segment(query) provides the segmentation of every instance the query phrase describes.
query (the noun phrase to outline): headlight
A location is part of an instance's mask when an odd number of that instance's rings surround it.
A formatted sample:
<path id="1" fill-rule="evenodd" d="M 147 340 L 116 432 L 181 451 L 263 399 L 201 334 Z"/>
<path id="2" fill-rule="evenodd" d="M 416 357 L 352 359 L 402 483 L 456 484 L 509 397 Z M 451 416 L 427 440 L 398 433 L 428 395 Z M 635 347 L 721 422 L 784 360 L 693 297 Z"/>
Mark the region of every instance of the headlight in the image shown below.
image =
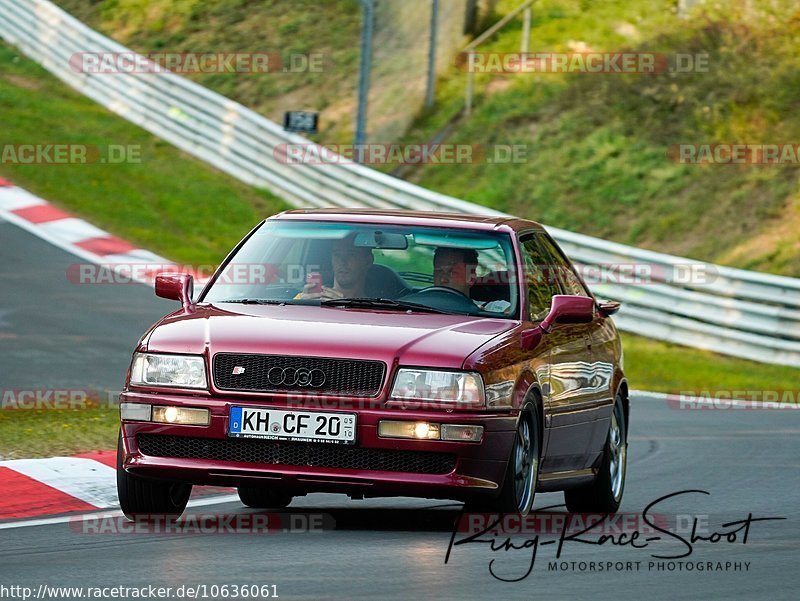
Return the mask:
<path id="1" fill-rule="evenodd" d="M 392 399 L 415 402 L 451 404 L 459 406 L 480 407 L 485 407 L 485 396 L 483 380 L 479 374 L 471 372 L 461 372 L 403 368 L 397 371 L 391 395 Z"/>
<path id="2" fill-rule="evenodd" d="M 134 385 L 157 386 L 164 386 L 182 388 L 207 388 L 207 383 L 204 358 L 200 356 L 170 355 L 143 353 L 135 353 L 131 369 L 130 383 Z"/>

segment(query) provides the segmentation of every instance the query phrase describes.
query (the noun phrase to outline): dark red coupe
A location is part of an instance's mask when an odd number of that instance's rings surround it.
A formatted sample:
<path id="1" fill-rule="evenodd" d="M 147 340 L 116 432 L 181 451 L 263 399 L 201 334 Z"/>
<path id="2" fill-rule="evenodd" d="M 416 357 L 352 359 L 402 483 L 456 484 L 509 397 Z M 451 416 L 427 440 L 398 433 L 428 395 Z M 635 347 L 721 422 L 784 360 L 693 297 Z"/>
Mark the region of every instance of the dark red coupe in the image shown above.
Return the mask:
<path id="1" fill-rule="evenodd" d="M 158 276 L 157 295 L 180 301 L 181 307 L 152 326 L 137 345 L 121 398 L 121 431 L 118 455 L 118 492 L 126 516 L 183 513 L 193 484 L 237 486 L 242 503 L 252 508 L 286 507 L 294 497 L 320 491 L 344 493 L 352 497 L 405 496 L 457 499 L 488 510 L 528 514 L 536 491 L 564 490 L 569 511 L 616 512 L 624 490 L 629 409 L 619 336 L 610 317 L 619 304 L 595 299 L 562 251 L 539 224 L 519 219 L 397 211 L 335 210 L 289 211 L 263 221 L 239 243 L 194 301 L 192 276 L 184 274 Z"/>

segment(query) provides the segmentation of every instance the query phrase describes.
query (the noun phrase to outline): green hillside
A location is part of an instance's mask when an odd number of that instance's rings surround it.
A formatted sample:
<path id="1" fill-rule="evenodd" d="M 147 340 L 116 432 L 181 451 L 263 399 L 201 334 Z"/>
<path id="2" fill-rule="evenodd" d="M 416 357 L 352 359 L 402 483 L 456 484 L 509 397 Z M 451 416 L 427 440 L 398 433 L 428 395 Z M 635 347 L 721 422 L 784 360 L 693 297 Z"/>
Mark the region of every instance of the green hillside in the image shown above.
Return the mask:
<path id="1" fill-rule="evenodd" d="M 685 165 L 668 158 L 668 149 L 677 144 L 754 143 L 798 143 L 800 136 L 796 94 L 800 88 L 800 8 L 790 0 L 721 0 L 700 2 L 685 19 L 676 15 L 677 0 L 541 0 L 534 3 L 530 51 L 535 52 L 661 52 L 672 63 L 677 55 L 707 55 L 708 68 L 698 72 L 653 74 L 481 74 L 476 77 L 476 110 L 470 118 L 454 118 L 462 108 L 466 74 L 456 66 L 440 80 L 437 106 L 422 116 L 402 140 L 415 143 L 440 139 L 442 127 L 449 122 L 447 142 L 470 144 L 518 144 L 527 146 L 527 161 L 517 164 L 479 164 L 429 165 L 404 174 L 414 181 L 443 192 L 560 227 L 657 250 L 750 269 L 800 276 L 800 199 L 797 194 L 800 165 Z M 317 139 L 328 142 L 350 141 L 352 132 L 361 11 L 357 0 L 272 0 L 256 3 L 239 0 L 99 0 L 58 0 L 59 5 L 100 31 L 141 52 L 235 52 L 322 53 L 325 67 L 319 72 L 267 74 L 197 74 L 190 77 L 279 121 L 286 108 L 308 108 L 321 111 L 323 129 Z M 479 50 L 512 53 L 519 50 L 521 21 L 518 17 Z M 519 0 L 498 0 L 497 18 L 517 6 Z"/>
<path id="2" fill-rule="evenodd" d="M 321 127 L 326 139 L 351 140 L 355 109 L 355 93 L 358 69 L 361 10 L 359 0 L 270 0 L 255 2 L 239 0 L 56 0 L 56 4 L 100 32 L 141 53 L 269 53 L 280 69 L 266 73 L 187 73 L 186 76 L 279 122 L 285 110 L 316 110 L 322 112 Z M 314 68 L 283 71 L 293 56 L 317 56 Z"/>
<path id="3" fill-rule="evenodd" d="M 671 145 L 730 143 L 787 144 L 800 142 L 800 54 L 800 6 L 787 0 L 764 2 L 729 0 L 703 3 L 686 19 L 675 16 L 675 1 L 657 0 L 591 2 L 575 0 L 543 0 L 534 4 L 531 52 L 629 51 L 674 54 L 709 55 L 707 72 L 650 74 L 481 74 L 476 77 L 476 107 L 471 118 L 456 118 L 446 142 L 466 144 L 519 144 L 527 146 L 527 161 L 516 164 L 471 164 L 427 165 L 412 172 L 409 178 L 427 187 L 551 225 L 647 248 L 752 269 L 800 277 L 800 165 L 681 165 L 666 155 Z M 420 118 L 405 141 L 430 140 L 462 107 L 466 74 L 455 67 L 440 85 L 439 107 Z M 480 51 L 518 52 L 521 33 L 518 19 Z M 502 10 L 518 4 L 509 0 L 500 4 Z"/>

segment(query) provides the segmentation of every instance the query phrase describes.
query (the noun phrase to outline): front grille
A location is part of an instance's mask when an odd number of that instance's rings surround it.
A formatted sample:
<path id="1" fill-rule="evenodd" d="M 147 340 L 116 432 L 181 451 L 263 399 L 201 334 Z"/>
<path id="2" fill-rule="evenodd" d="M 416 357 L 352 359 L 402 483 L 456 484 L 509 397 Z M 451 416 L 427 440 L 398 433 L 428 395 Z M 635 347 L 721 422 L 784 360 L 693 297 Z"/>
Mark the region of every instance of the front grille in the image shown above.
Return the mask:
<path id="1" fill-rule="evenodd" d="M 349 469 L 436 474 L 450 473 L 455 468 L 455 455 L 448 453 L 421 451 L 403 451 L 363 448 L 330 444 L 280 442 L 251 439 L 217 439 L 145 434 L 139 434 L 138 439 L 139 449 L 145 456 L 186 458 L 277 465 L 308 466 Z"/>
<path id="2" fill-rule="evenodd" d="M 213 365 L 214 380 L 217 387 L 223 390 L 257 392 L 294 392 L 363 397 L 373 397 L 377 395 L 383 382 L 386 365 L 379 361 L 268 355 L 218 353 L 214 358 Z"/>

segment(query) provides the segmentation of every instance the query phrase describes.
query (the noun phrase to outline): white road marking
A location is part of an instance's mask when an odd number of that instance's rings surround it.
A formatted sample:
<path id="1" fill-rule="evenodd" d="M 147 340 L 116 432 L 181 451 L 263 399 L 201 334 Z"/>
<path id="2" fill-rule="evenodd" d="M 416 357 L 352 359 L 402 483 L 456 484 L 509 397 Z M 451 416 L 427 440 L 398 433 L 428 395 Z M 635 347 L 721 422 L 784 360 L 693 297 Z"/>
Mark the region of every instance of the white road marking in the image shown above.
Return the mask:
<path id="1" fill-rule="evenodd" d="M 11 211 L 37 205 L 43 205 L 48 204 L 44 200 L 20 188 L 11 186 L 13 187 L 0 187 L 0 209 L 7 211 Z"/>
<path id="2" fill-rule="evenodd" d="M 74 217 L 70 217 L 37 224 L 40 231 L 47 235 L 56 238 L 66 243 L 75 243 L 86 239 L 107 237 L 108 233 L 101 229 L 83 220 Z"/>
<path id="3" fill-rule="evenodd" d="M 69 515 L 12 522 L 0 523 L 0 530 L 55 524 L 74 522 L 81 522 L 94 519 L 99 519 L 113 517 L 122 517 L 123 513 L 119 510 L 87 514 Z M 187 507 L 197 507 L 228 503 L 238 501 L 239 497 L 235 494 L 227 495 L 190 500 Z"/>

